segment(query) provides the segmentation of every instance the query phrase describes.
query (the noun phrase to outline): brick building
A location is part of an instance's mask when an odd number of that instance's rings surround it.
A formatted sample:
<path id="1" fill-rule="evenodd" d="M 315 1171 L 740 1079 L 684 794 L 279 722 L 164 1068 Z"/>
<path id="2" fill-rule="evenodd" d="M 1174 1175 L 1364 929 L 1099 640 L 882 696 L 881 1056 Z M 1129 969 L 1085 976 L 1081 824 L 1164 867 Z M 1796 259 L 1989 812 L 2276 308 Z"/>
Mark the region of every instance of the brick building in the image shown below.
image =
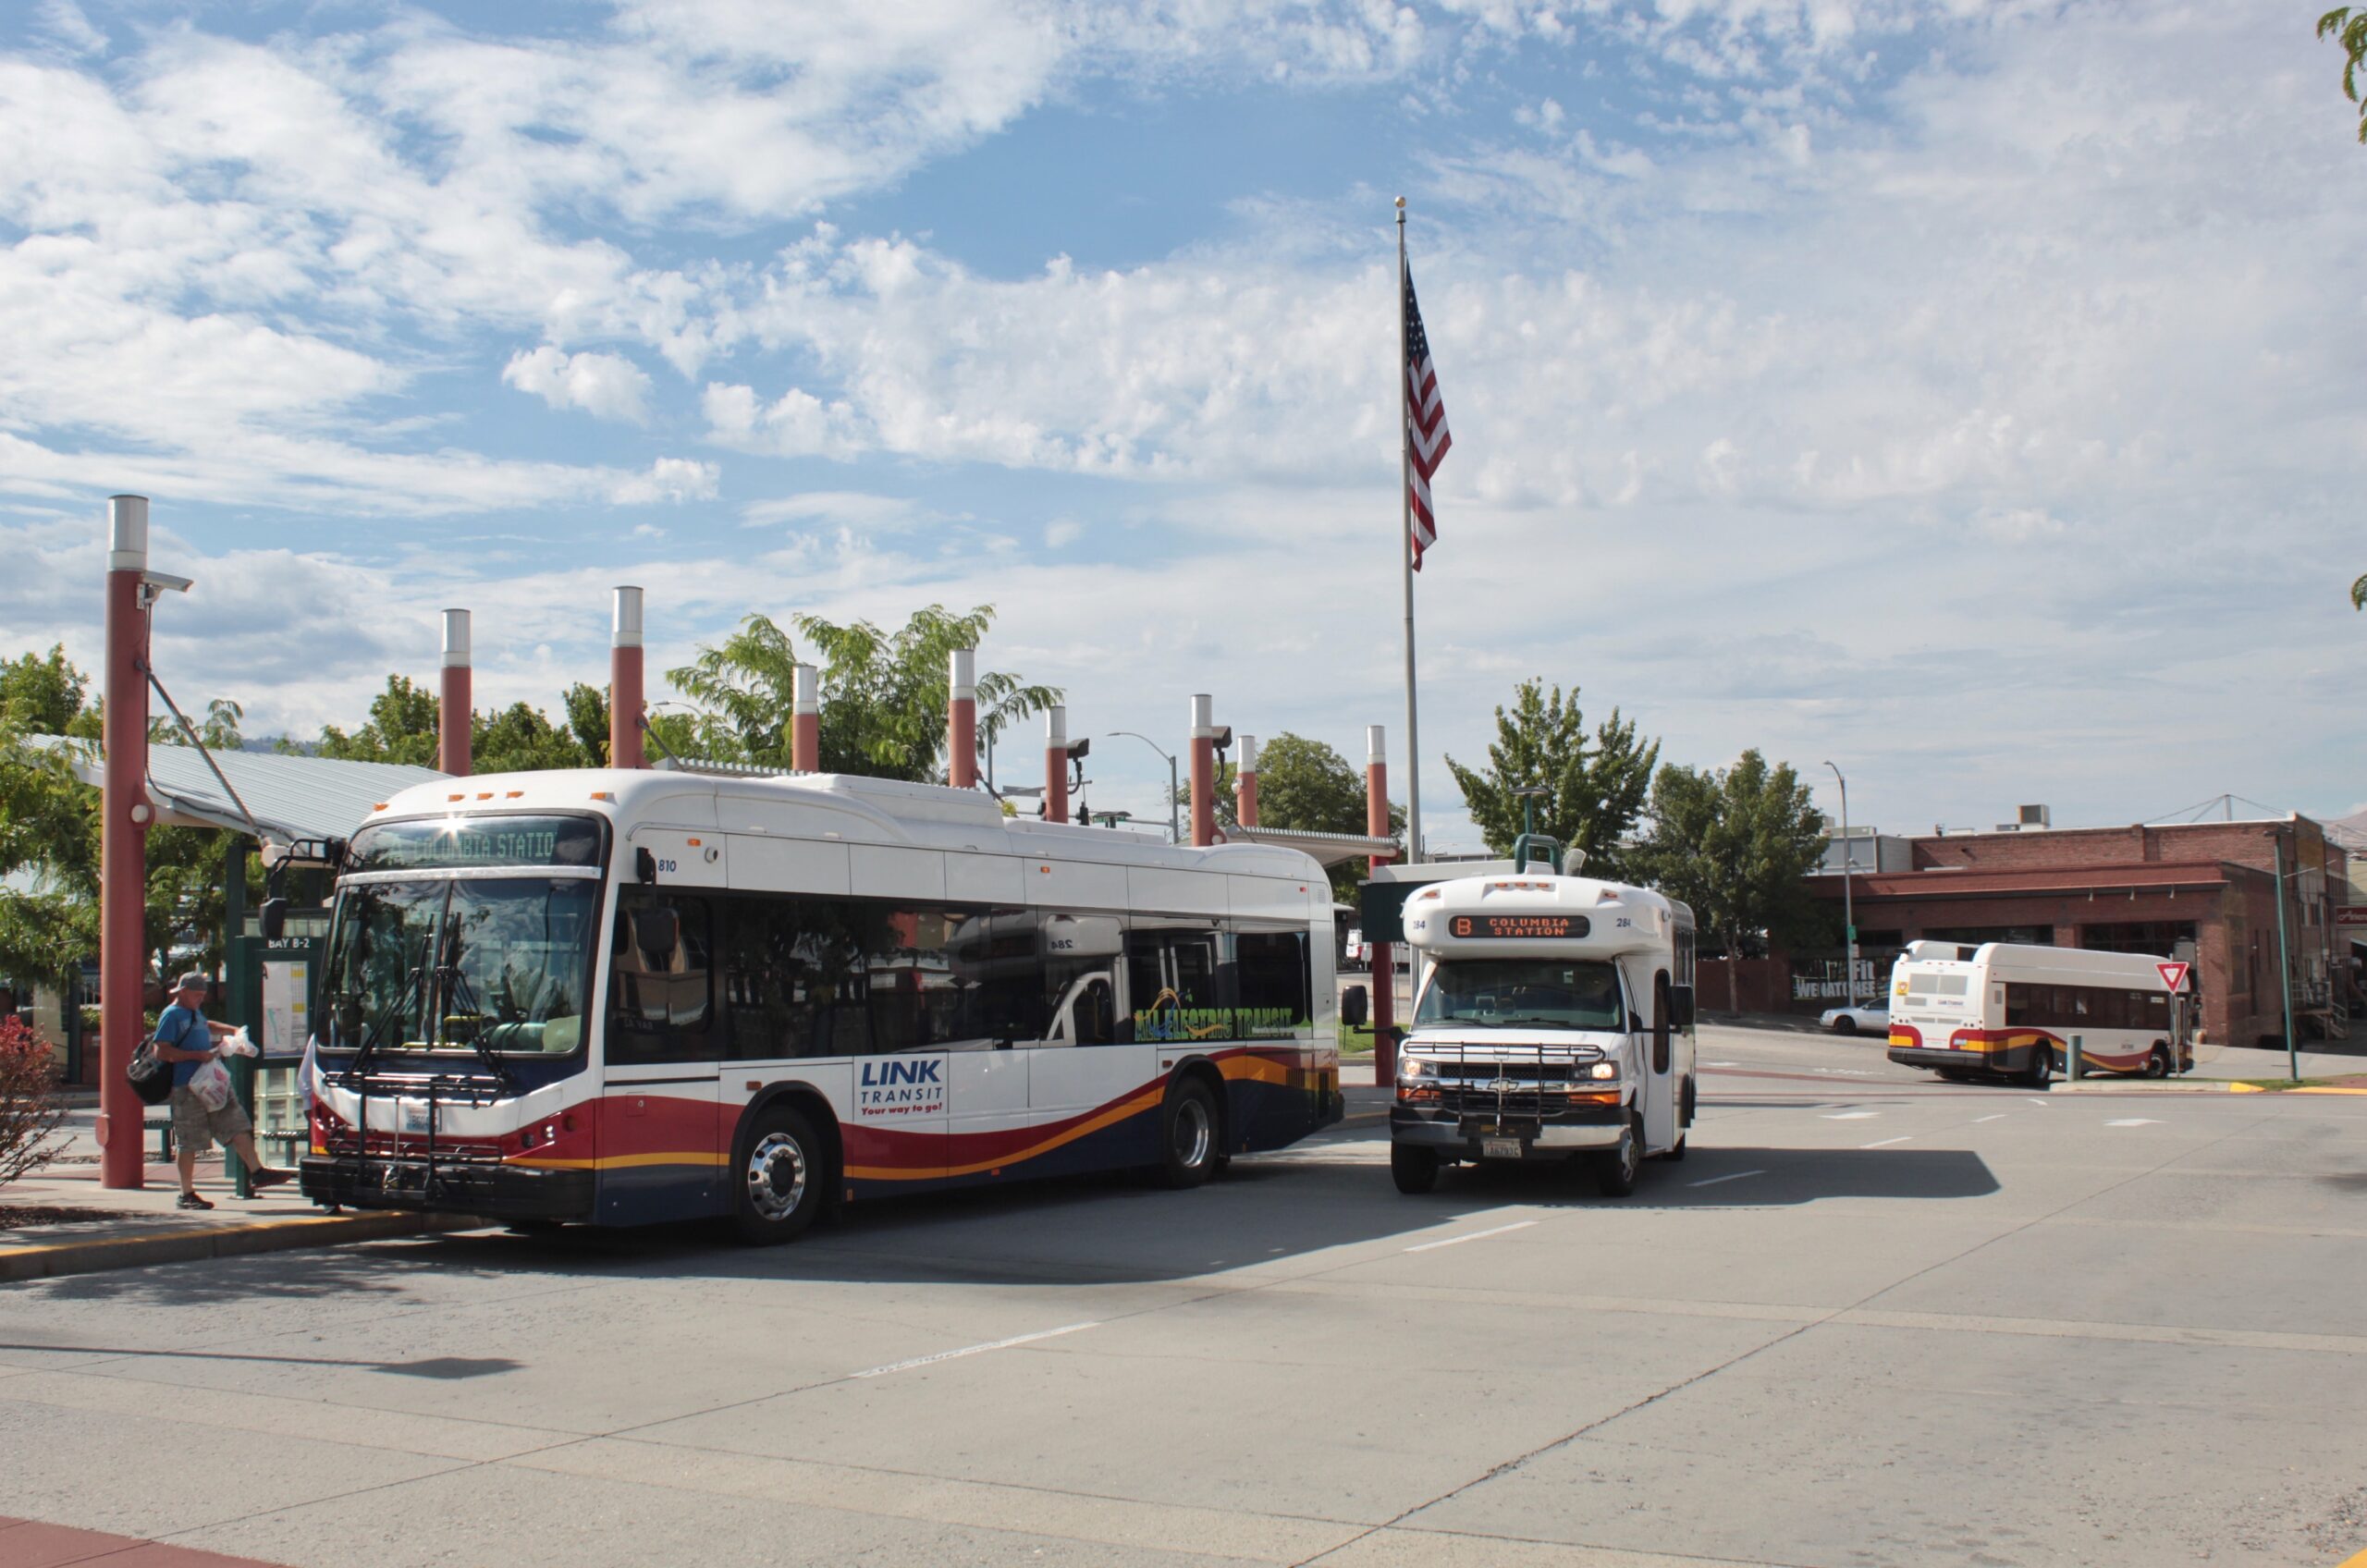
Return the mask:
<path id="1" fill-rule="evenodd" d="M 2306 1037 L 2343 1032 L 2355 995 L 2349 933 L 2337 931 L 2335 910 L 2347 900 L 2349 867 L 2345 851 L 2317 822 L 2297 815 L 2283 819 L 2109 828 L 1935 834 L 1909 839 L 1912 869 L 1850 878 L 1861 952 L 1879 976 L 1906 942 L 1919 939 L 2026 942 L 2189 958 L 2197 967 L 2206 1037 L 2240 1046 L 2282 1042 L 2284 998 L 2278 973 L 2278 853 L 2285 870 L 2285 936 L 2299 1032 Z M 1794 955 L 1795 1000 L 1810 1006 L 1821 986 L 1803 978 L 1821 965 L 1839 974 L 1837 955 Z M 1812 876 L 1813 891 L 1837 907 L 1844 893 L 1840 876 Z"/>

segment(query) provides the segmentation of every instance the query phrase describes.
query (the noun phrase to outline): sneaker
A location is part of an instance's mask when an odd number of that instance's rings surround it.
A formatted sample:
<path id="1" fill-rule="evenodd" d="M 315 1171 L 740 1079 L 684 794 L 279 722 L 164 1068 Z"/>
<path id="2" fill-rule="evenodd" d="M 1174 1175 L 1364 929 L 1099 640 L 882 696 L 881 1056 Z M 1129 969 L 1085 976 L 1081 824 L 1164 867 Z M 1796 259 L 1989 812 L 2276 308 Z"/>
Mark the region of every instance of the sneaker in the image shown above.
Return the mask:
<path id="1" fill-rule="evenodd" d="M 293 1179 L 293 1173 L 286 1170 L 264 1168 L 250 1172 L 250 1186 L 253 1191 L 286 1183 Z"/>
<path id="2" fill-rule="evenodd" d="M 177 1208 L 184 1210 L 211 1210 L 215 1207 L 212 1202 L 193 1192 L 187 1192 L 180 1194 L 177 1203 Z"/>

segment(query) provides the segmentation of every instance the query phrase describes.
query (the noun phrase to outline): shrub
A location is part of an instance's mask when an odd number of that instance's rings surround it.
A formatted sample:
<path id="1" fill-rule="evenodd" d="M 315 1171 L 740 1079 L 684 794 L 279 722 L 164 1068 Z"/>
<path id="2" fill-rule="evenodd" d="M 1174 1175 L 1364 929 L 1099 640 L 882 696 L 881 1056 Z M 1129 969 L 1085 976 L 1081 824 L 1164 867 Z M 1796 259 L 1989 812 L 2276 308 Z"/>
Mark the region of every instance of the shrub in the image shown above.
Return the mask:
<path id="1" fill-rule="evenodd" d="M 64 1151 L 65 1140 L 56 1135 L 66 1113 L 55 1094 L 57 1071 L 50 1047 L 20 1019 L 0 1016 L 0 1188 L 48 1164 Z"/>

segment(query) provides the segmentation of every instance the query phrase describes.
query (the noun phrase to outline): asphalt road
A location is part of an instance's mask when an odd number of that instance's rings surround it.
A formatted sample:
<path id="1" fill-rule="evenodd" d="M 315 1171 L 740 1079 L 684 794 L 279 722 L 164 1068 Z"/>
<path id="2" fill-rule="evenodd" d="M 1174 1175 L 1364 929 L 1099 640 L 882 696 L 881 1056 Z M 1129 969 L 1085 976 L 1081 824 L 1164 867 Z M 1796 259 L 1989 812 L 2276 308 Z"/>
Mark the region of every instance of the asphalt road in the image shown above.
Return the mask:
<path id="1" fill-rule="evenodd" d="M 1704 1032 L 1705 1106 L 1689 1161 L 1654 1165 L 1625 1203 L 1558 1170 L 1451 1175 L 1426 1199 L 1394 1193 L 1375 1123 L 1356 1122 L 1187 1194 L 1099 1180 L 877 1206 L 787 1250 L 744 1253 L 695 1234 L 444 1237 L 0 1287 L 0 1513 L 298 1564 L 993 1563 L 1673 1564 L 2336 1564 L 2367 1545 L 2367 1099 L 2226 1095 L 2034 1096 L 2009 1087 L 1956 1087 L 1888 1068 L 1876 1047 L 1713 1027 Z"/>

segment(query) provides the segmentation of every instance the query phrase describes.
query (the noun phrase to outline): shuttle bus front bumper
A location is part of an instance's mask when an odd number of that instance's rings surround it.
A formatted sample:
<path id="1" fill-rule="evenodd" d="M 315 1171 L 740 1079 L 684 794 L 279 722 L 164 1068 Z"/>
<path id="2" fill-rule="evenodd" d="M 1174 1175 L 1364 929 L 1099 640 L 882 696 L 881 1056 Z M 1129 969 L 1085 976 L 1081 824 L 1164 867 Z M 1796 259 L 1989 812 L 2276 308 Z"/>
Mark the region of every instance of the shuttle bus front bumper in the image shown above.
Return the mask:
<path id="1" fill-rule="evenodd" d="M 1451 1158 L 1475 1161 L 1483 1158 L 1559 1158 L 1579 1151 L 1616 1148 L 1631 1113 L 1625 1104 L 1576 1105 L 1534 1115 L 1494 1115 L 1399 1103 L 1391 1111 L 1392 1141 L 1432 1148 Z"/>

